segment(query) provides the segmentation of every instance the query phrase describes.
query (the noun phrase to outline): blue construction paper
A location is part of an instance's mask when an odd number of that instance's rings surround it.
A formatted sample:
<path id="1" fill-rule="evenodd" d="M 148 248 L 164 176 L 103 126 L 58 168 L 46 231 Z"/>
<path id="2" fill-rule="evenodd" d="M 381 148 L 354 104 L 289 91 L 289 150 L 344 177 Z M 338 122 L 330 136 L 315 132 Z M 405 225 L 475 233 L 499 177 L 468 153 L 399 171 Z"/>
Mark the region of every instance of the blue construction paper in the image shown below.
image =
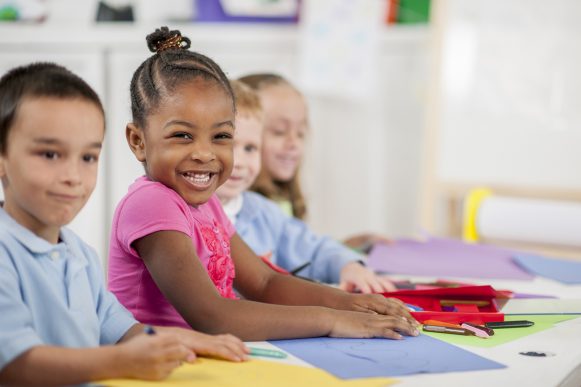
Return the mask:
<path id="1" fill-rule="evenodd" d="M 274 345 L 309 363 L 330 373 L 340 378 L 346 379 L 376 377 L 392 377 L 423 373 L 438 373 L 495 369 L 505 368 L 505 365 L 492 361 L 458 347 L 425 335 L 421 335 L 417 337 L 407 337 L 402 340 L 376 339 L 364 339 L 318 338 L 270 341 Z"/>
<path id="2" fill-rule="evenodd" d="M 558 281 L 567 284 L 581 284 L 581 261 L 564 260 L 533 255 L 523 254 L 518 254 L 513 256 L 513 260 L 524 269 L 533 274 Z"/>

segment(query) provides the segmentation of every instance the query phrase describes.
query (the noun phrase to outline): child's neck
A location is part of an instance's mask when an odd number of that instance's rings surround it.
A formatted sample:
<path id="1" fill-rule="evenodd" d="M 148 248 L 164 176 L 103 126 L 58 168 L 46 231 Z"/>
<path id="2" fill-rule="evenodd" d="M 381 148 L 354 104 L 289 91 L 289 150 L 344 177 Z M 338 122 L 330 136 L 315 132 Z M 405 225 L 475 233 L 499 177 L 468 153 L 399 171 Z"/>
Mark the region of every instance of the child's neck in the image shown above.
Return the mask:
<path id="1" fill-rule="evenodd" d="M 240 211 L 242 207 L 243 198 L 242 193 L 236 196 L 225 200 L 220 199 L 224 211 L 231 222 L 231 223 L 235 224 L 236 218 Z"/>
<path id="2" fill-rule="evenodd" d="M 31 216 L 26 216 L 22 213 L 14 212 L 10 207 L 5 205 L 5 202 L 0 202 L 0 205 L 4 210 L 14 221 L 30 231 L 40 238 L 41 238 L 52 244 L 56 244 L 60 242 L 60 227 L 56 226 L 47 226 L 42 224 Z"/>

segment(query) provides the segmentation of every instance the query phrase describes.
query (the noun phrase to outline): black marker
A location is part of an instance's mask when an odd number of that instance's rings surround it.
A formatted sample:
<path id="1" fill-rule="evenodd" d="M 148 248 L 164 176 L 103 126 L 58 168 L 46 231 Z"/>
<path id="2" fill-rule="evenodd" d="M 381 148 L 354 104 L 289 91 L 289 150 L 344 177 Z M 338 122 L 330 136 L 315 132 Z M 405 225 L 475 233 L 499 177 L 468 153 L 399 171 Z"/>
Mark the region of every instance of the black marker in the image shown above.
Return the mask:
<path id="1" fill-rule="evenodd" d="M 296 275 L 297 274 L 304 269 L 310 265 L 311 263 L 312 262 L 308 261 L 307 262 L 290 271 L 291 276 L 292 275 Z"/>
<path id="2" fill-rule="evenodd" d="M 494 322 L 489 322 L 485 323 L 486 327 L 494 329 L 507 328 L 529 327 L 534 325 L 534 322 L 526 320 L 520 320 L 516 321 L 512 321 Z"/>

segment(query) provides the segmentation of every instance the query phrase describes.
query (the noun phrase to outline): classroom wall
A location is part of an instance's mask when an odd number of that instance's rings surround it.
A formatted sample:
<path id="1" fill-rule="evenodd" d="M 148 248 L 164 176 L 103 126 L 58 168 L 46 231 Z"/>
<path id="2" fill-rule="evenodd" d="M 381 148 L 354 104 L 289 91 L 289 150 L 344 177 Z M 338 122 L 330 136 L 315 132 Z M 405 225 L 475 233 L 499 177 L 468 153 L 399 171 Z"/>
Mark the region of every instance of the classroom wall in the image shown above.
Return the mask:
<path id="1" fill-rule="evenodd" d="M 360 99 L 307 92 L 312 130 L 308 138 L 306 161 L 301 173 L 309 207 L 308 221 L 316 231 L 340 238 L 359 231 L 373 231 L 395 237 L 418 235 L 421 231 L 420 192 L 432 199 L 437 198 L 437 190 L 426 190 L 426 169 L 433 171 L 438 166 L 425 156 L 440 144 L 438 138 L 426 138 L 424 129 L 440 123 L 437 113 L 442 107 L 438 98 L 428 100 L 429 86 L 435 79 L 442 80 L 437 70 L 443 55 L 433 44 L 434 31 L 428 26 L 397 25 L 381 29 L 377 47 L 376 68 L 373 73 L 374 90 Z M 141 166 L 134 160 L 125 143 L 124 128 L 130 117 L 128 86 L 132 72 L 148 54 L 144 42 L 144 36 L 162 23 L 146 8 L 137 8 L 141 21 L 133 24 L 91 24 L 90 4 L 97 4 L 88 0 L 81 11 L 78 0 L 54 0 L 46 2 L 55 17 L 42 24 L 29 23 L 22 25 L 0 24 L 0 73 L 19 63 L 50 59 L 63 63 L 86 78 L 99 91 L 107 110 L 107 140 L 96 193 L 73 227 L 87 240 L 97 248 L 102 257 L 106 255 L 110 220 L 116 203 L 122 197 L 131 181 L 142 173 Z M 232 78 L 256 71 L 277 71 L 300 85 L 301 51 L 301 33 L 297 26 L 264 25 L 171 23 L 192 38 L 194 48 L 214 58 Z M 435 1 L 436 10 L 443 4 L 460 6 L 474 20 L 493 20 L 493 24 L 516 33 L 520 42 L 528 42 L 518 25 L 531 25 L 531 13 L 515 12 L 529 3 L 525 0 L 511 7 L 510 19 L 490 11 L 485 0 L 469 2 L 459 1 Z M 509 158 L 494 158 L 495 168 L 503 172 L 503 180 L 516 181 L 520 176 L 505 175 L 515 161 Z M 563 159 L 562 148 L 544 147 L 542 157 L 548 160 Z M 574 14 L 578 7 L 574 0 L 559 2 L 560 15 Z M 464 176 L 471 176 L 470 166 L 456 161 L 452 166 Z M 551 34 L 541 35 L 535 29 L 535 36 L 563 36 L 556 23 Z M 458 160 L 454 149 L 448 149 L 441 158 Z M 534 1 L 534 10 L 541 10 L 547 3 Z M 490 132 L 502 137 L 505 133 L 499 126 Z M 566 49 L 557 57 L 567 60 Z M 553 47 L 548 41 L 541 47 Z M 572 149 L 576 143 L 570 143 L 566 149 Z M 568 107 L 575 101 L 567 101 Z"/>

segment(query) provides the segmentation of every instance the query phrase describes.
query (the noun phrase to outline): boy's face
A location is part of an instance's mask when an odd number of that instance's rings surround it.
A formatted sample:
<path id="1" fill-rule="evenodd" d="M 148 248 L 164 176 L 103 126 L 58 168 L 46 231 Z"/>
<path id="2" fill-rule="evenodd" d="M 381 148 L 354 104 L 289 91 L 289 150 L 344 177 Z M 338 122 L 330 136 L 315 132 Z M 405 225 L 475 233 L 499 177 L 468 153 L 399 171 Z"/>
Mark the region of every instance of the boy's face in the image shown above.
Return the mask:
<path id="1" fill-rule="evenodd" d="M 263 124 L 262 117 L 255 114 L 251 114 L 241 111 L 236 115 L 236 129 L 234 139 L 234 167 L 230 178 L 218 189 L 217 194 L 222 202 L 227 202 L 236 197 L 249 188 L 253 183 L 260 171 L 261 163 L 261 148 Z"/>
<path id="2" fill-rule="evenodd" d="M 224 183 L 231 174 L 233 161 L 234 113 L 232 100 L 225 90 L 216 82 L 198 78 L 177 87 L 174 92 L 162 98 L 162 103 L 147 118 L 147 128 L 139 128 L 132 124 L 127 125 L 126 135 L 130 146 L 138 160 L 145 164 L 146 173 L 151 180 L 159 182 L 174 190 L 190 205 L 196 206 L 207 202 L 218 187 Z"/>
<path id="3" fill-rule="evenodd" d="M 16 221 L 36 234 L 52 243 L 57 243 L 60 227 L 72 221 L 88 200 L 96 184 L 99 157 L 104 136 L 104 118 L 98 107 L 92 102 L 79 98 L 65 98 L 33 97 L 24 99 L 18 109 L 7 139 L 6 153 L 0 156 L 0 171 L 5 197 L 4 209 Z"/>
<path id="4" fill-rule="evenodd" d="M 294 177 L 302 159 L 304 151 L 304 141 L 308 126 L 307 119 L 307 111 L 304 99 L 296 90 L 286 84 L 279 84 L 266 87 L 259 91 L 260 98 L 265 114 L 265 126 L 263 139 L 262 166 L 273 179 L 279 181 L 289 181 Z"/>

